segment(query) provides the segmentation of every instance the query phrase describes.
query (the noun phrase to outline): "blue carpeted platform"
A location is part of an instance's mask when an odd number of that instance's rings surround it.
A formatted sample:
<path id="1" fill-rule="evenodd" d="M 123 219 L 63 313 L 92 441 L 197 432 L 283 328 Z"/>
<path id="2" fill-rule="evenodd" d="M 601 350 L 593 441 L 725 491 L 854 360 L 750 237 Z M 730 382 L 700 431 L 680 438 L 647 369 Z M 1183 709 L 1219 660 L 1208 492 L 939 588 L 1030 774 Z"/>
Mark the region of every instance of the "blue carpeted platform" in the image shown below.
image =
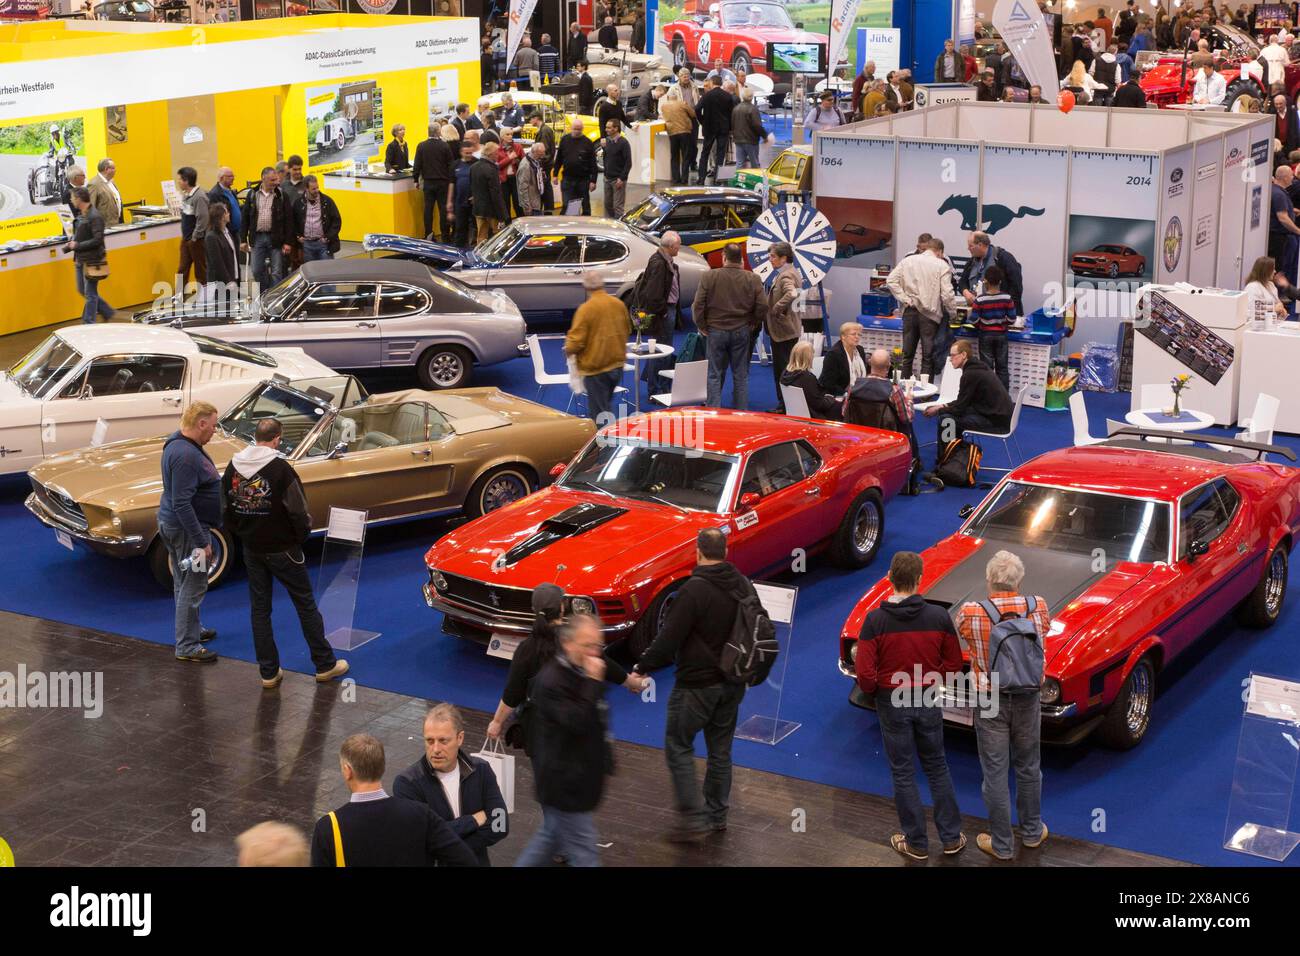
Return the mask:
<path id="1" fill-rule="evenodd" d="M 1222 623 L 1161 678 L 1151 730 L 1140 748 L 1119 754 L 1092 744 L 1044 751 L 1044 816 L 1053 832 L 1205 864 L 1244 865 L 1255 861 L 1221 848 L 1240 725 L 1242 682 L 1254 670 L 1300 679 L 1300 599 L 1291 598 L 1277 626 L 1260 633 Z M 836 668 L 836 639 L 846 615 L 865 588 L 882 574 L 894 549 L 921 550 L 958 526 L 957 509 L 985 493 L 951 489 L 939 495 L 896 499 L 888 505 L 885 549 L 872 569 L 849 575 L 816 560 L 805 574 L 790 574 L 783 582 L 801 588 L 781 717 L 801 722 L 803 727 L 775 748 L 738 740 L 734 757 L 741 765 L 888 796 L 891 786 L 875 716 L 847 704 L 849 684 Z M 490 711 L 496 705 L 507 664 L 485 656 L 482 647 L 441 634 L 439 617 L 422 603 L 423 553 L 447 528 L 443 523 L 424 521 L 372 529 L 368 539 L 356 626 L 381 631 L 382 638 L 349 655 L 358 684 Z M 124 562 L 66 550 L 22 508 L 25 483 L 11 480 L 0 486 L 0 555 L 6 577 L 0 604 L 10 610 L 170 644 L 172 640 L 172 600 L 155 585 L 143 560 Z M 203 619 L 222 633 L 213 647 L 223 655 L 252 660 L 243 572 L 208 596 Z M 615 733 L 622 739 L 660 746 L 670 675 L 663 674 L 653 704 L 618 689 L 610 693 Z M 982 817 L 980 778 L 973 736 L 954 730 L 948 734 L 950 763 L 963 811 Z M 1072 437 L 1068 414 L 1025 409 L 1019 439 L 1027 456 L 1067 444 Z M 275 622 L 286 669 L 311 671 L 290 602 L 278 591 Z M 537 394 L 527 358 L 481 372 L 475 384 L 493 384 L 530 398 Z M 1094 432 L 1127 409 L 1128 395 L 1086 395 Z M 752 366 L 751 406 L 760 410 L 775 405 L 770 368 Z M 553 386 L 546 398 L 563 408 L 567 391 Z M 548 367 L 561 369 L 558 350 L 549 354 Z M 320 546 L 309 548 L 309 560 L 319 561 Z M 923 442 L 934 425 L 922 423 Z M 990 465 L 1001 450 L 987 449 Z M 384 389 L 409 385 L 400 379 Z"/>

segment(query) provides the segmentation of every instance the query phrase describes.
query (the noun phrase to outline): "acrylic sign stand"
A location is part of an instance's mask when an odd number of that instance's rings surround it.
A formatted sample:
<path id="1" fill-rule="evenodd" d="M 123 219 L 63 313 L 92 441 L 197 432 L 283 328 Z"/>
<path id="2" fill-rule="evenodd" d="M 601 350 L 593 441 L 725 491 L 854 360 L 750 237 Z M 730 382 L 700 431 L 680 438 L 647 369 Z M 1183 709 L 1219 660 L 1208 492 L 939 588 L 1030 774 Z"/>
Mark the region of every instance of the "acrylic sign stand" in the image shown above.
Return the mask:
<path id="1" fill-rule="evenodd" d="M 793 619 L 798 588 L 754 582 L 756 591 L 773 624 L 779 652 L 776 664 L 763 684 L 748 689 L 741 705 L 754 712 L 739 723 L 735 734 L 737 738 L 770 745 L 775 745 L 798 729 L 801 723 L 781 719 L 781 705 L 786 672 L 789 663 L 793 629 Z"/>
<path id="2" fill-rule="evenodd" d="M 353 650 L 379 637 L 381 632 L 362 630 L 353 627 L 368 512 L 348 509 L 331 508 L 318 579 L 320 591 L 319 607 L 323 618 L 327 642 L 337 650 Z"/>
<path id="3" fill-rule="evenodd" d="M 1281 863 L 1300 843 L 1300 834 L 1288 830 L 1300 751 L 1296 742 L 1300 732 L 1300 682 L 1252 673 L 1248 687 L 1225 830 L 1224 848 Z"/>

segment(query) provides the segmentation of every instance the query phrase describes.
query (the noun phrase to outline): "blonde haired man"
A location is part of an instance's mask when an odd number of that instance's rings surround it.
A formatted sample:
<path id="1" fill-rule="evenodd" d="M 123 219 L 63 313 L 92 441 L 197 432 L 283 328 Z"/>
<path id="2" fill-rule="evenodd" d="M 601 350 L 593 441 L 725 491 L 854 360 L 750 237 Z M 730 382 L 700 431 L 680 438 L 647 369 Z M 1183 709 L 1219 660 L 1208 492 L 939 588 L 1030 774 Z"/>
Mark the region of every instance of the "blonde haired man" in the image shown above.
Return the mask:
<path id="1" fill-rule="evenodd" d="M 245 831 L 236 837 L 235 841 L 238 852 L 238 867 L 307 867 L 310 863 L 309 847 L 305 837 L 296 827 L 276 821 L 265 821 Z"/>
<path id="2" fill-rule="evenodd" d="M 175 619 L 176 658 L 181 661 L 206 663 L 215 661 L 218 655 L 201 645 L 216 636 L 216 631 L 201 626 L 199 610 L 207 589 L 209 569 L 215 561 L 229 560 L 227 555 L 217 553 L 210 530 L 222 526 L 221 475 L 204 449 L 215 433 L 218 417 L 216 407 L 198 400 L 183 411 L 179 429 L 165 441 L 161 464 L 163 488 L 158 514 L 160 536 L 169 556 L 172 570 L 176 608 Z"/>

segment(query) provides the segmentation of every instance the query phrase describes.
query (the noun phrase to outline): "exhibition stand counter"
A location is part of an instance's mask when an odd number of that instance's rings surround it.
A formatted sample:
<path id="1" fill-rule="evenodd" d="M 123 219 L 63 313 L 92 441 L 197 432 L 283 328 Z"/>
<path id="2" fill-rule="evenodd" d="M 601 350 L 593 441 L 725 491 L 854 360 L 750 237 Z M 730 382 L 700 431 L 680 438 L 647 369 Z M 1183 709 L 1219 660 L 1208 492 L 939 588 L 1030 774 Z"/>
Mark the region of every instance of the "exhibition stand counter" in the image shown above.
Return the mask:
<path id="1" fill-rule="evenodd" d="M 1300 389 L 1291 390 L 1297 383 L 1297 371 L 1300 367 L 1300 322 L 1281 322 L 1272 330 L 1248 328 L 1241 334 L 1241 379 L 1237 409 L 1238 419 L 1251 418 L 1260 393 L 1264 393 L 1280 399 L 1274 431 L 1300 435 Z"/>
<path id="2" fill-rule="evenodd" d="M 79 317 L 85 301 L 77 291 L 73 256 L 62 251 L 69 238 L 61 236 L 35 243 L 28 243 L 21 249 L 0 252 L 0 303 L 7 303 L 0 311 L 0 335 Z M 180 220 L 159 216 L 113 227 L 104 233 L 111 275 L 98 286 L 104 299 L 119 309 L 151 301 L 159 296 L 154 284 L 165 281 L 169 292 L 179 262 Z"/>
<path id="3" fill-rule="evenodd" d="M 322 188 L 338 205 L 342 221 L 341 240 L 360 242 L 367 233 L 389 233 L 412 236 L 423 236 L 423 196 L 410 172 L 389 174 L 371 172 L 355 173 L 350 170 L 324 173 Z"/>
<path id="4" fill-rule="evenodd" d="M 632 155 L 632 169 L 631 182 L 654 187 L 656 181 L 671 181 L 671 152 L 665 123 L 659 119 L 635 123 L 628 134 Z"/>

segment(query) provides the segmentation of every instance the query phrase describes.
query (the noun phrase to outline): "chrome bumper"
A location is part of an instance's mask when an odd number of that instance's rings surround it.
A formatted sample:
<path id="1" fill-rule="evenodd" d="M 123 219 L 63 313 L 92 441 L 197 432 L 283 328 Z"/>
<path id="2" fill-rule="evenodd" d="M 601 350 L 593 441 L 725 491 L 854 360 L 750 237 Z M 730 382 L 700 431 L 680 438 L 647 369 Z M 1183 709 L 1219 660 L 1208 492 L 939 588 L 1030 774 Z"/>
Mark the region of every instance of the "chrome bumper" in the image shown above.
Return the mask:
<path id="1" fill-rule="evenodd" d="M 531 632 L 531 626 L 520 624 L 516 622 L 492 618 L 449 602 L 440 597 L 428 581 L 420 587 L 426 604 L 431 609 L 436 610 L 455 620 L 492 633 L 528 636 Z M 618 634 L 634 626 L 636 622 L 630 621 L 617 624 L 604 626 L 601 631 L 606 634 Z"/>
<path id="2" fill-rule="evenodd" d="M 76 539 L 80 540 L 105 553 L 125 557 L 141 553 L 144 539 L 142 535 L 131 535 L 119 537 L 105 536 L 89 530 L 79 528 L 62 518 L 49 512 L 33 491 L 25 500 L 24 504 L 28 511 L 42 523 L 55 530 L 63 532 Z"/>
<path id="3" fill-rule="evenodd" d="M 1072 702 L 1067 704 L 1049 705 L 1041 705 L 1041 714 L 1044 719 L 1059 720 L 1073 716 L 1077 711 L 1077 704 Z M 842 675 L 856 680 L 856 674 L 840 657 L 837 661 L 838 669 Z M 957 705 L 957 701 L 946 692 L 941 696 L 940 706 L 952 707 Z"/>

